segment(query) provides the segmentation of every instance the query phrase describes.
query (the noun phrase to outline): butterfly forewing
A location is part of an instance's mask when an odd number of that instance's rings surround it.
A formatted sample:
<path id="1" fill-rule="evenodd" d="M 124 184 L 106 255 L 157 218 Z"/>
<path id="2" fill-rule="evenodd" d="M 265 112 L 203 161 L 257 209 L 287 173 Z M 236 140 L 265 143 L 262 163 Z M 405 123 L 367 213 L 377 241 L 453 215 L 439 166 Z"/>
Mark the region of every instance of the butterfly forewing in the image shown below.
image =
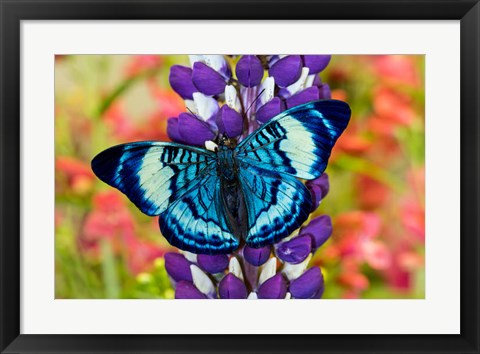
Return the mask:
<path id="1" fill-rule="evenodd" d="M 275 117 L 249 136 L 237 146 L 235 156 L 244 163 L 305 179 L 313 179 L 319 177 L 326 168 L 331 151 L 337 139 L 347 126 L 350 116 L 350 108 L 345 102 L 333 100 L 325 100 L 308 103 L 288 110 Z"/>
<path id="2" fill-rule="evenodd" d="M 192 187 L 191 183 L 199 178 L 203 174 L 215 169 L 215 154 L 202 149 L 172 143 L 154 142 L 137 142 L 112 147 L 98 154 L 92 161 L 92 169 L 101 180 L 123 192 L 141 211 L 148 215 L 158 215 L 165 211 L 171 202 L 175 200 L 185 193 Z"/>

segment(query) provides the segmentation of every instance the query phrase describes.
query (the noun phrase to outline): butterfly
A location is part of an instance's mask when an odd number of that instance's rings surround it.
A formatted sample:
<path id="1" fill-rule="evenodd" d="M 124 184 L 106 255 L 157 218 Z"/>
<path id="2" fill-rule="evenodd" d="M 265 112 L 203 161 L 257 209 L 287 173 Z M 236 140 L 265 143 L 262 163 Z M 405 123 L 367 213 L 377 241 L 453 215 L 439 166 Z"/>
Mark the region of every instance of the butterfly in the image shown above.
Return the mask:
<path id="1" fill-rule="evenodd" d="M 311 194 L 300 179 L 311 180 L 319 177 L 325 170 L 333 146 L 348 124 L 351 112 L 347 103 L 336 100 L 319 100 L 288 109 L 261 126 L 238 144 L 226 137 L 222 138 L 214 151 L 170 142 L 145 141 L 129 143 L 112 147 L 96 155 L 91 163 L 93 171 L 101 180 L 123 192 L 142 212 L 150 216 L 159 216 L 160 231 L 172 246 L 197 254 L 226 254 L 235 250 L 243 243 L 255 249 L 275 243 L 289 235 L 306 221 L 312 208 Z"/>

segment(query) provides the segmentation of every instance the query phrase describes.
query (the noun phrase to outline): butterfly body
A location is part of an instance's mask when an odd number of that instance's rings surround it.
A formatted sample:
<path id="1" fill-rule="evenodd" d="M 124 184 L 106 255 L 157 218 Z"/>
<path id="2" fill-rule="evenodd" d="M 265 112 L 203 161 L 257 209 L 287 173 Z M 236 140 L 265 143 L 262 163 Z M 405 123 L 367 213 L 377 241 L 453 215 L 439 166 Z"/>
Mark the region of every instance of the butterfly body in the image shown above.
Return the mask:
<path id="1" fill-rule="evenodd" d="M 148 215 L 159 215 L 159 226 L 164 237 L 174 246 L 194 253 L 211 254 L 229 253 L 238 248 L 243 241 L 249 246 L 257 248 L 272 244 L 288 236 L 307 219 L 312 207 L 311 194 L 299 179 L 313 179 L 319 177 L 325 170 L 332 147 L 349 122 L 350 110 L 346 103 L 333 100 L 312 102 L 287 110 L 263 125 L 237 145 L 229 139 L 220 139 L 217 151 L 173 143 L 155 142 L 139 142 L 115 146 L 100 153 L 92 161 L 92 169 L 101 180 L 123 192 L 140 210 Z"/>

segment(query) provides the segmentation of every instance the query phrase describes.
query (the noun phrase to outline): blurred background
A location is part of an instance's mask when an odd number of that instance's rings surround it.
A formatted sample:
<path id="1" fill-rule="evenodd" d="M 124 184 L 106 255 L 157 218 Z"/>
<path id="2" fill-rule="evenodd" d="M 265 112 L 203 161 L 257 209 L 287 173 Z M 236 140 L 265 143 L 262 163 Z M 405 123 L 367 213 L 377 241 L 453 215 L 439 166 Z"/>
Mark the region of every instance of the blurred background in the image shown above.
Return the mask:
<path id="1" fill-rule="evenodd" d="M 55 57 L 55 182 L 56 186 L 55 225 L 55 298 L 173 298 L 174 294 L 164 267 L 163 255 L 172 249 L 160 234 L 157 219 L 143 215 L 124 195 L 99 181 L 90 169 L 90 160 L 99 152 L 115 144 L 144 140 L 168 140 L 166 129 L 167 119 L 185 111 L 184 101 L 168 86 L 169 67 L 174 64 L 189 65 L 187 56 L 127 55 L 73 55 Z M 330 191 L 315 214 L 327 214 L 332 217 L 334 230 L 331 239 L 317 251 L 311 262 L 321 267 L 325 277 L 326 288 L 323 298 L 424 298 L 425 285 L 424 166 L 424 56 L 383 55 L 379 56 L 334 56 L 320 76 L 332 88 L 332 97 L 348 102 L 352 109 L 352 120 L 334 148 L 327 172 L 330 178 Z"/>

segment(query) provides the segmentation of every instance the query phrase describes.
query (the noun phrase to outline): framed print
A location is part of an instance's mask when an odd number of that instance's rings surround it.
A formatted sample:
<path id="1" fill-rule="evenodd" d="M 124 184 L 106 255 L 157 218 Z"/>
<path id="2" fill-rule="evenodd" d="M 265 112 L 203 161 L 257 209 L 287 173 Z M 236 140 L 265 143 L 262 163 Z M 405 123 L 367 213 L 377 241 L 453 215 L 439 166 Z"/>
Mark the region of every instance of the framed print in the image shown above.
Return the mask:
<path id="1" fill-rule="evenodd" d="M 319 352 L 433 352 L 478 353 L 478 123 L 480 6 L 477 1 L 357 2 L 206 2 L 2 1 L 1 177 L 1 353 L 70 352 Z"/>

